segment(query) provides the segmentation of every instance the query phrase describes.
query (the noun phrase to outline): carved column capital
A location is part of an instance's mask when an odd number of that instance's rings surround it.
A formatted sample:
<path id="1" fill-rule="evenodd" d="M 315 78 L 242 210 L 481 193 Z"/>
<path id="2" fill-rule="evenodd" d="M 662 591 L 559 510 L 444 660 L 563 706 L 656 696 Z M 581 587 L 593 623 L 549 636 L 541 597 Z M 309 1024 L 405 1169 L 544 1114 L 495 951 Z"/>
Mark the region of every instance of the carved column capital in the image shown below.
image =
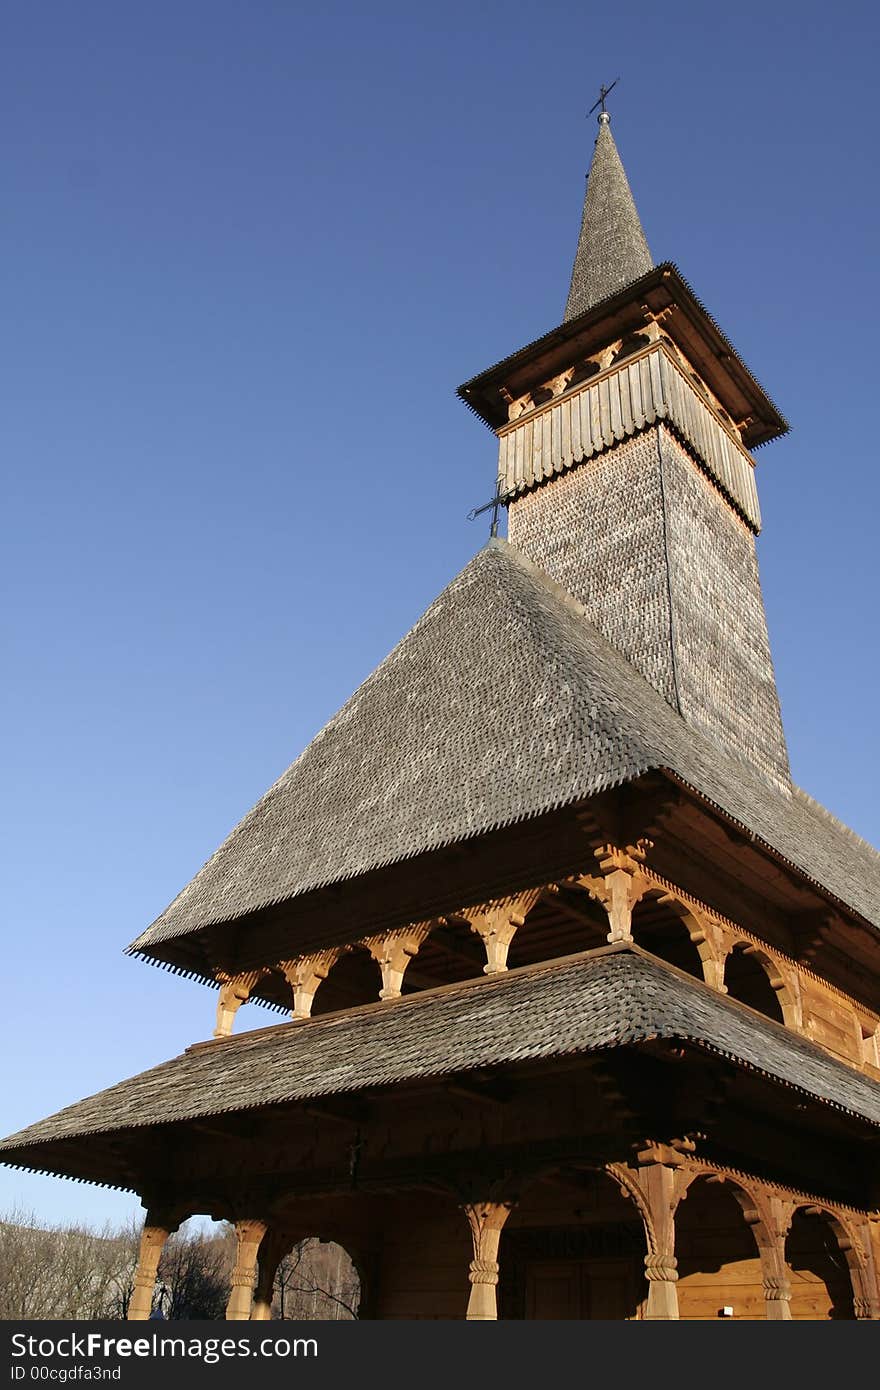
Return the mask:
<path id="1" fill-rule="evenodd" d="M 264 973 L 261 969 L 232 975 L 220 970 L 216 977 L 220 986 L 214 1037 L 225 1037 L 232 1033 L 235 1017 L 239 1007 L 249 999 L 251 992 Z"/>
<path id="2" fill-rule="evenodd" d="M 459 915 L 469 921 L 472 930 L 482 939 L 487 955 L 487 964 L 483 967 L 486 974 L 500 973 L 507 970 L 507 958 L 510 945 L 516 932 L 524 923 L 526 916 L 540 896 L 542 888 L 524 891 L 520 894 L 464 909 Z"/>
<path id="3" fill-rule="evenodd" d="M 400 997 L 404 974 L 410 961 L 418 952 L 431 930 L 431 922 L 424 922 L 393 930 L 378 936 L 367 938 L 362 942 L 379 966 L 382 978 L 382 986 L 379 997 L 384 1000 Z"/>
<path id="4" fill-rule="evenodd" d="M 276 967 L 284 976 L 291 988 L 294 999 L 293 1019 L 305 1019 L 310 1017 L 315 993 L 322 982 L 341 956 L 350 948 L 346 946 L 341 946 L 279 962 Z"/>
<path id="5" fill-rule="evenodd" d="M 642 868 L 648 849 L 652 848 L 652 841 L 640 839 L 635 846 L 621 847 L 609 844 L 602 846 L 595 851 L 600 871 L 598 875 L 580 874 L 575 881 L 606 909 L 609 920 L 608 942 L 632 941 L 632 911 L 652 885 Z"/>

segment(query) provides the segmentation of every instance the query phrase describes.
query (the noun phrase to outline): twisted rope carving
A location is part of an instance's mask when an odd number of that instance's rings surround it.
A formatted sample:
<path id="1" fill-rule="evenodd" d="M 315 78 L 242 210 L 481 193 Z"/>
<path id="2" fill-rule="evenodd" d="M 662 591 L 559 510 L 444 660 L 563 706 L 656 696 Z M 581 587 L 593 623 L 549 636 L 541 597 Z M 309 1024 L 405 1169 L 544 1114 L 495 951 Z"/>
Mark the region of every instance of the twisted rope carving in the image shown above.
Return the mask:
<path id="1" fill-rule="evenodd" d="M 472 1285 L 482 1284 L 494 1286 L 498 1284 L 499 1274 L 499 1266 L 497 1262 L 478 1259 L 471 1261 L 469 1276 Z"/>
<path id="2" fill-rule="evenodd" d="M 673 1282 L 678 1280 L 677 1267 L 677 1260 L 673 1255 L 660 1253 L 650 1253 L 645 1256 L 644 1260 L 646 1276 L 649 1281 L 662 1281 Z"/>

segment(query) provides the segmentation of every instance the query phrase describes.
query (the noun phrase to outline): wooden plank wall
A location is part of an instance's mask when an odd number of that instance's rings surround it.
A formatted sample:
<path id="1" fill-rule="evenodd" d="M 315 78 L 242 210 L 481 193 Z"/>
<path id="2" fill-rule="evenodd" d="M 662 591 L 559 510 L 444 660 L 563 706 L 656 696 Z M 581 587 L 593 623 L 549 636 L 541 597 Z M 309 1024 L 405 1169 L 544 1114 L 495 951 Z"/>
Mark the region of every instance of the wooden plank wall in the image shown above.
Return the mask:
<path id="1" fill-rule="evenodd" d="M 451 1203 L 433 1203 L 430 1199 L 394 1199 L 379 1265 L 375 1316 L 381 1319 L 464 1319 L 470 1291 L 468 1272 L 473 1253 L 469 1228 L 465 1215 Z"/>
<path id="2" fill-rule="evenodd" d="M 751 456 L 736 442 L 683 375 L 662 344 L 657 344 L 513 423 L 499 434 L 499 478 L 506 492 L 520 492 L 607 449 L 661 419 L 666 419 L 695 451 L 705 467 L 756 533 L 760 528 L 760 512 Z"/>

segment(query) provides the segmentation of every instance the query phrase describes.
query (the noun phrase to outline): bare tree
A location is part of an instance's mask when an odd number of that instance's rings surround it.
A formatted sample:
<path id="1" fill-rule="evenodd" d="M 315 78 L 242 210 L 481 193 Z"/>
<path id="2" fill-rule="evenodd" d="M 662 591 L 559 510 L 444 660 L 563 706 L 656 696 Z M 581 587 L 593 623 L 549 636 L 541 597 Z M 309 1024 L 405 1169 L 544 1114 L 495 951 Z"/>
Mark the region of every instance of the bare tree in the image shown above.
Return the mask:
<path id="1" fill-rule="evenodd" d="M 16 1209 L 0 1219 L 0 1320 L 41 1319 L 125 1319 L 131 1299 L 139 1250 L 140 1224 L 134 1220 L 123 1227 L 96 1229 L 69 1226 L 41 1227 L 32 1213 Z M 170 1319 L 223 1319 L 229 1295 L 235 1254 L 235 1235 L 231 1227 L 223 1223 L 212 1231 L 187 1224 L 167 1242 L 160 1261 L 154 1303 L 155 1315 Z M 283 1260 L 276 1276 L 273 1315 L 282 1318 L 327 1320 L 356 1318 L 360 1294 L 358 1277 L 350 1258 L 340 1246 L 311 1238 L 298 1243 Z"/>
<path id="2" fill-rule="evenodd" d="M 156 1304 L 163 1317 L 171 1320 L 190 1319 L 214 1320 L 223 1318 L 231 1287 L 231 1276 L 234 1258 L 234 1240 L 230 1227 L 224 1226 L 216 1233 L 209 1234 L 185 1228 L 168 1239 L 158 1269 Z"/>
<path id="3" fill-rule="evenodd" d="M 0 1221 L 0 1319 L 38 1319 L 111 1318 L 123 1315 L 121 1310 L 127 1307 L 137 1255 L 137 1237 L 133 1228 L 91 1230 L 73 1227 L 40 1228 L 33 1214 L 15 1209 Z"/>
<path id="4" fill-rule="evenodd" d="M 347 1320 L 357 1319 L 360 1296 L 360 1282 L 348 1254 L 337 1244 L 310 1238 L 296 1244 L 280 1263 L 276 1276 L 272 1315 L 282 1319 Z"/>

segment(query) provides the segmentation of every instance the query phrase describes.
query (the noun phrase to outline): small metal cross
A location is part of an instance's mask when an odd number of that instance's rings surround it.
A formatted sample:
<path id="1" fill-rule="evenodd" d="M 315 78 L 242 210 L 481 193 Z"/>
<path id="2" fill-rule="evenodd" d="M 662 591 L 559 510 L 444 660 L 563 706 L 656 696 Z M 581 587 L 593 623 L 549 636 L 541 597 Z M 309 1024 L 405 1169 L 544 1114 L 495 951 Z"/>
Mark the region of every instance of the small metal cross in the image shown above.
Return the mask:
<path id="1" fill-rule="evenodd" d="M 489 537 L 496 538 L 498 533 L 498 516 L 500 507 L 507 505 L 513 495 L 503 490 L 501 478 L 497 481 L 495 494 L 491 500 L 479 507 L 472 509 L 468 514 L 467 520 L 471 520 L 490 509 L 492 510 L 492 519 Z"/>
<path id="2" fill-rule="evenodd" d="M 620 80 L 619 76 L 609 86 L 601 85 L 598 99 L 590 109 L 588 115 L 592 114 L 599 107 L 604 114 L 606 109 L 605 102 L 607 97 Z"/>

